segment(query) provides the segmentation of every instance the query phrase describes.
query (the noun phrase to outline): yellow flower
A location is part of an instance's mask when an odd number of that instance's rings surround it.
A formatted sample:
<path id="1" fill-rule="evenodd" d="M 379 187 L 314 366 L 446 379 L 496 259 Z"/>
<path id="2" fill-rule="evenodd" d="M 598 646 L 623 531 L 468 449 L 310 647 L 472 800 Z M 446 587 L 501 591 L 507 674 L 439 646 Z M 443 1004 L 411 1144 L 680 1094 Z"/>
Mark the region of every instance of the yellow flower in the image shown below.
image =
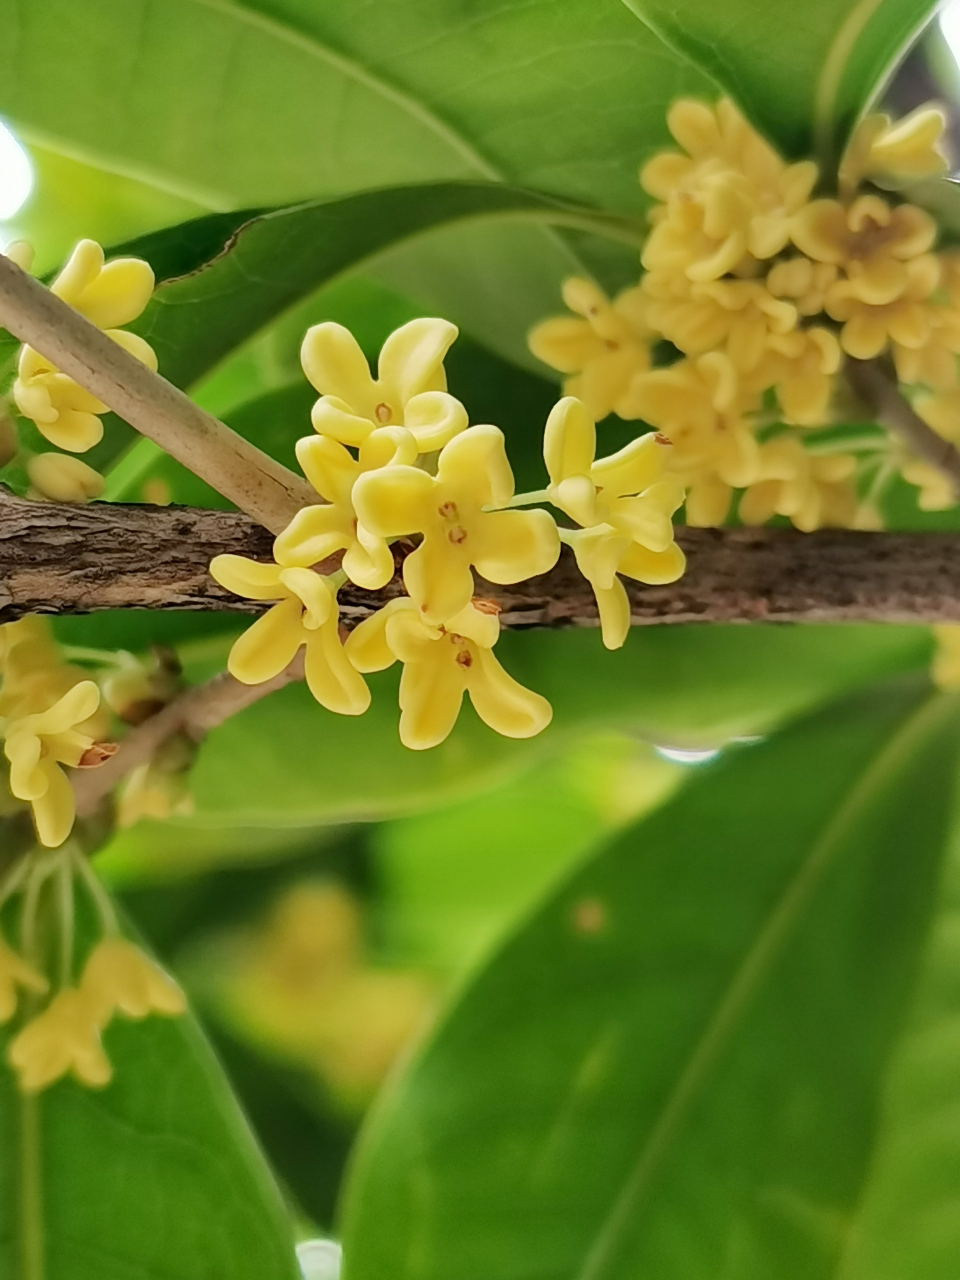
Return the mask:
<path id="1" fill-rule="evenodd" d="M 328 436 L 315 436 L 297 441 L 296 451 L 301 467 L 310 483 L 328 503 L 302 509 L 274 542 L 274 558 L 285 567 L 307 567 L 320 563 L 338 550 L 344 549 L 342 566 L 349 579 L 365 589 L 375 590 L 384 586 L 394 575 L 394 562 L 388 543 L 382 538 L 371 533 L 357 520 L 352 501 L 354 484 L 360 475 L 386 465 L 415 463 L 419 449 L 412 434 L 401 426 L 375 429 L 359 445 L 359 460 L 354 459 L 346 447 Z"/>
<path id="2" fill-rule="evenodd" d="M 498 610 L 481 602 L 470 602 L 443 626 L 432 626 L 423 619 L 415 602 L 405 597 L 394 600 L 355 629 L 347 640 L 347 651 L 353 664 L 363 672 L 382 670 L 398 660 L 404 664 L 400 687 L 400 739 L 406 747 L 418 750 L 433 747 L 445 740 L 454 726 L 466 691 L 481 719 L 498 733 L 513 738 L 528 738 L 542 731 L 553 716 L 547 700 L 523 687 L 505 672 L 491 651 L 500 632 Z"/>
<path id="3" fill-rule="evenodd" d="M 817 315 L 825 309 L 827 292 L 837 279 L 838 269 L 834 263 L 816 262 L 802 256 L 795 256 L 778 261 L 772 266 L 766 277 L 767 288 L 774 297 L 790 299 L 801 316 Z"/>
<path id="4" fill-rule="evenodd" d="M 930 253 L 896 265 L 903 270 L 904 282 L 896 296 L 884 303 L 865 301 L 855 281 L 849 279 L 836 282 L 828 292 L 827 311 L 833 319 L 844 322 L 839 341 L 847 353 L 859 359 L 870 359 L 880 354 L 890 341 L 902 348 L 920 350 L 929 342 L 933 333 L 932 312 L 928 300 L 938 284 L 940 271 L 937 258 Z"/>
<path id="5" fill-rule="evenodd" d="M 788 422 L 808 426 L 822 425 L 826 419 L 836 375 L 841 366 L 842 354 L 840 344 L 834 334 L 826 328 L 816 326 L 780 335 L 770 335 L 763 356 L 754 372 L 753 379 L 758 388 L 775 387 L 784 418 Z"/>
<path id="6" fill-rule="evenodd" d="M 635 375 L 650 368 L 651 331 L 646 322 L 644 295 L 639 285 L 625 289 L 612 301 L 591 281 L 572 277 L 563 284 L 563 300 L 569 308 L 584 318 L 554 317 L 539 324 L 529 334 L 528 343 L 534 355 L 559 372 L 577 375 L 564 381 L 564 393 L 581 399 L 595 420 L 601 420 L 612 412 L 627 420 L 637 417 L 631 395 L 631 386 Z"/>
<path id="7" fill-rule="evenodd" d="M 787 244 L 791 216 L 805 204 L 817 178 L 817 166 L 808 160 L 788 166 L 727 99 L 721 99 L 714 109 L 694 100 L 680 100 L 670 109 L 667 120 L 671 133 L 687 154 L 668 152 L 654 157 L 641 171 L 641 182 L 647 191 L 667 205 L 653 212 L 654 228 L 641 257 L 646 270 L 665 270 L 698 281 L 712 280 L 757 261 L 775 256 Z"/>
<path id="8" fill-rule="evenodd" d="M 514 479 L 507 459 L 502 431 L 492 425 L 471 426 L 448 443 L 440 453 L 436 477 L 410 465 L 392 465 L 361 475 L 354 484 L 353 501 L 360 523 L 377 536 L 391 538 L 421 532 L 422 544 L 404 560 L 403 575 L 407 590 L 431 625 L 440 625 L 465 608 L 474 594 L 471 566 L 492 583 L 513 583 L 549 571 L 559 557 L 559 540 L 554 520 L 544 511 L 485 510 L 504 507 L 514 495 Z"/>
<path id="9" fill-rule="evenodd" d="M 745 525 L 762 524 L 776 514 L 789 517 L 798 529 L 808 533 L 825 525 L 849 527 L 857 513 L 857 496 L 853 481 L 857 460 L 849 454 L 813 455 L 793 436 L 780 436 L 760 446 L 762 479 L 749 487 L 740 502 L 739 515 Z"/>
<path id="10" fill-rule="evenodd" d="M 798 313 L 794 306 L 773 296 L 762 281 L 718 280 L 696 283 L 662 272 L 651 272 L 644 278 L 643 289 L 648 294 L 650 323 L 685 354 L 696 355 L 722 347 L 738 370 L 746 372 L 757 366 L 770 334 L 786 334 L 795 328 Z"/>
<path id="11" fill-rule="evenodd" d="M 89 956 L 84 967 L 79 989 L 99 1026 L 106 1026 L 117 1012 L 138 1020 L 152 1013 L 176 1017 L 186 1010 L 186 1002 L 182 991 L 156 963 L 134 944 L 120 937 L 109 937 L 98 943 Z"/>
<path id="12" fill-rule="evenodd" d="M 103 495 L 105 484 L 104 477 L 79 459 L 61 453 L 46 453 L 33 456 L 28 462 L 26 469 L 32 488 L 39 497 L 60 503 L 84 503 Z"/>
<path id="13" fill-rule="evenodd" d="M 244 684 L 259 684 L 276 676 L 287 667 L 301 647 L 305 645 L 305 674 L 309 690 L 321 705 L 339 714 L 360 715 L 369 707 L 370 695 L 366 685 L 346 658 L 339 635 L 337 598 L 327 579 L 307 568 L 260 563 L 235 555 L 219 555 L 210 564 L 210 573 L 223 587 L 238 595 L 255 600 L 278 601 L 233 644 L 227 663 L 229 672 Z"/>
<path id="14" fill-rule="evenodd" d="M 48 986 L 46 979 L 0 937 L 0 1023 L 5 1023 L 13 1016 L 17 1005 L 17 988 L 20 987 L 38 994 L 45 992 Z"/>
<path id="15" fill-rule="evenodd" d="M 856 127 L 841 160 L 839 171 L 839 182 L 842 193 L 851 193 L 865 179 L 871 179 L 879 185 L 894 188 L 926 178 L 942 175 L 948 171 L 949 163 L 941 148 L 946 128 L 946 119 L 941 108 L 929 104 L 920 107 L 895 123 L 885 113 L 873 113 L 863 118 Z"/>
<path id="16" fill-rule="evenodd" d="M 27 1094 L 38 1093 L 70 1072 L 84 1085 L 95 1088 L 107 1085 L 112 1077 L 112 1069 L 104 1051 L 100 1036 L 101 1029 L 94 1006 L 86 994 L 74 988 L 64 988 L 56 994 L 46 1009 L 30 1021 L 10 1043 L 7 1054 L 8 1060 L 17 1073 L 21 1090 Z"/>
<path id="17" fill-rule="evenodd" d="M 140 316 L 154 289 L 154 274 L 147 263 L 135 258 L 121 258 L 105 264 L 103 250 L 92 240 L 80 240 L 50 291 L 74 308 L 140 361 L 156 370 L 157 360 L 152 348 L 141 338 L 118 328 Z M 103 429 L 99 416 L 108 408 L 29 346 L 22 347 L 16 380 L 13 385 L 14 400 L 23 415 L 33 420 L 41 434 L 59 448 L 73 452 L 85 452 L 101 440 Z"/>
<path id="18" fill-rule="evenodd" d="M 675 541 L 672 515 L 684 500 L 683 486 L 674 478 L 664 476 L 665 457 L 670 451 L 669 442 L 652 434 L 642 436 L 612 456 L 596 461 L 596 426 L 581 402 L 570 396 L 557 403 L 547 421 L 544 438 L 544 455 L 551 483 L 548 491 L 552 502 L 582 526 L 578 531 L 564 532 L 564 538 L 572 546 L 581 572 L 592 585 L 600 614 L 603 643 L 611 650 L 622 646 L 630 626 L 629 603 L 618 573 L 652 585 L 676 581 L 685 569 L 685 557 Z"/>
<path id="19" fill-rule="evenodd" d="M 94 738 L 80 729 L 97 711 L 101 697 L 96 684 L 88 680 L 75 685 L 48 709 L 7 721 L 5 729 L 5 753 L 10 763 L 10 789 L 16 797 L 31 803 L 40 841 L 47 847 L 57 847 L 67 838 L 73 825 L 75 810 L 73 789 L 60 764 L 78 767 L 95 746 Z"/>
<path id="20" fill-rule="evenodd" d="M 686 523 L 707 526 L 722 523 L 727 514 L 734 489 L 751 484 L 760 477 L 758 444 L 745 413 L 759 406 L 759 394 L 746 388 L 729 358 L 722 352 L 711 352 L 694 359 L 688 359 L 644 375 L 638 386 L 643 418 L 669 438 L 674 447 L 669 468 L 686 487 Z"/>
<path id="21" fill-rule="evenodd" d="M 932 679 L 939 688 L 951 692 L 960 689 L 960 624 L 942 624 L 931 627 L 936 646 L 931 672 Z"/>
<path id="22" fill-rule="evenodd" d="M 950 509 L 957 505 L 957 495 L 953 481 L 939 468 L 919 458 L 907 457 L 900 463 L 900 472 L 906 482 L 918 488 L 917 504 L 921 511 L 938 511 Z"/>
<path id="23" fill-rule="evenodd" d="M 420 452 L 436 451 L 467 426 L 466 409 L 447 392 L 443 360 L 459 330 L 443 319 L 421 318 L 408 322 L 389 336 L 380 353 L 377 379 L 373 380 L 364 354 L 351 332 L 335 322 L 325 322 L 309 329 L 302 345 L 301 362 L 308 379 L 321 394 L 311 414 L 315 430 L 350 446 L 357 446 L 377 427 L 403 425 L 412 432 Z"/>
<path id="24" fill-rule="evenodd" d="M 804 254 L 817 261 L 842 267 L 846 274 L 845 291 L 862 302 L 873 305 L 883 305 L 900 297 L 910 285 L 909 263 L 930 250 L 936 238 L 936 224 L 931 216 L 916 206 L 905 204 L 892 206 L 879 195 L 861 195 L 847 207 L 834 199 L 821 199 L 812 202 L 794 216 L 791 226 L 792 239 Z"/>

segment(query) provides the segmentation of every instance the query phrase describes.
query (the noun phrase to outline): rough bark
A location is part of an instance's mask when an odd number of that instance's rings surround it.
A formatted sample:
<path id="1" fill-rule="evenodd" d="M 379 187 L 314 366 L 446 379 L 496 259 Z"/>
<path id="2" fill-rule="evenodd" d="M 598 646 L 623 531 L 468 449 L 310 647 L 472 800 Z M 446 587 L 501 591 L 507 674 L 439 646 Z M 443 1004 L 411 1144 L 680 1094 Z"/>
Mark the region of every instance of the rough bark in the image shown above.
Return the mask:
<path id="1" fill-rule="evenodd" d="M 679 582 L 659 588 L 628 582 L 634 623 L 686 622 L 811 621 L 960 622 L 960 534 L 868 533 L 836 530 L 807 534 L 781 529 L 678 529 L 678 539 L 688 556 L 688 572 Z M 242 514 L 185 508 L 100 504 L 78 507 L 32 502 L 5 495 L 0 496 L 0 622 L 31 612 L 79 613 L 108 608 L 208 609 L 255 615 L 266 606 L 234 597 L 211 579 L 206 568 L 213 554 L 228 552 L 269 560 L 272 538 Z M 548 574 L 511 587 L 480 584 L 478 591 L 500 602 L 507 626 L 596 625 L 594 596 L 566 551 L 556 568 Z M 397 578 L 383 592 L 368 593 L 348 585 L 341 589 L 342 614 L 348 626 L 358 621 L 403 588 Z"/>

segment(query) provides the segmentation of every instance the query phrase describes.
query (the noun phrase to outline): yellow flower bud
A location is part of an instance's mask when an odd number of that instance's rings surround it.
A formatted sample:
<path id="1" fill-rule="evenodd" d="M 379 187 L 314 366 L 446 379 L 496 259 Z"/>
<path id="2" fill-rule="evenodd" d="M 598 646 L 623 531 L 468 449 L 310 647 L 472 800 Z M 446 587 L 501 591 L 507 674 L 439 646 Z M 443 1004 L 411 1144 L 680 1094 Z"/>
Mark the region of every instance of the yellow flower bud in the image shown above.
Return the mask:
<path id="1" fill-rule="evenodd" d="M 96 1011 L 88 996 L 75 988 L 65 988 L 56 994 L 46 1009 L 26 1024 L 10 1044 L 7 1053 L 8 1061 L 17 1073 L 21 1090 L 28 1094 L 38 1093 L 69 1073 L 86 1086 L 96 1088 L 106 1086 L 112 1077 L 112 1069 L 103 1049 Z"/>
<path id="2" fill-rule="evenodd" d="M 84 503 L 101 496 L 104 492 L 105 482 L 103 476 L 77 458 L 58 453 L 45 453 L 32 457 L 27 464 L 27 473 L 31 484 L 40 497 L 61 503 Z"/>
<path id="3" fill-rule="evenodd" d="M 924 105 L 894 123 L 885 113 L 868 114 L 855 128 L 841 161 L 839 169 L 840 189 L 845 194 L 850 194 L 865 179 L 870 178 L 880 186 L 896 188 L 927 178 L 946 174 L 950 164 L 942 148 L 947 124 L 943 110 L 934 105 Z"/>
<path id="4" fill-rule="evenodd" d="M 100 1026 L 105 1026 L 117 1012 L 138 1020 L 152 1013 L 176 1017 L 186 1010 L 186 1001 L 181 990 L 156 963 L 134 944 L 120 937 L 109 937 L 97 944 L 86 961 L 79 988 Z"/>

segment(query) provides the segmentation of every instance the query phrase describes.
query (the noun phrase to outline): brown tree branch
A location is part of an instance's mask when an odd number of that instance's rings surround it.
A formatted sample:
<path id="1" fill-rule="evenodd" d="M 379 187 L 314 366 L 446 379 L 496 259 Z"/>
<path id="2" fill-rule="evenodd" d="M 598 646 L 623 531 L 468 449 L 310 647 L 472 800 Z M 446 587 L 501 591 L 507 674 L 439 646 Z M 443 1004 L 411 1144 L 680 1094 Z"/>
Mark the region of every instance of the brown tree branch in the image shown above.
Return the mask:
<path id="1" fill-rule="evenodd" d="M 90 322 L 4 256 L 0 254 L 0 324 L 21 341 L 28 343 L 134 427 L 272 532 L 281 532 L 299 508 L 316 501 L 316 495 L 305 481 L 200 408 L 177 388 L 136 359 Z"/>
<path id="2" fill-rule="evenodd" d="M 660 588 L 627 582 L 634 623 L 710 621 L 864 621 L 911 622 L 960 621 L 960 534 L 903 534 L 825 530 L 811 535 L 785 529 L 680 529 L 676 533 L 688 557 L 688 571 L 679 582 Z M 108 608 L 206 609 L 256 615 L 266 606 L 234 597 L 213 581 L 206 570 L 212 555 L 227 551 L 267 561 L 271 553 L 271 537 L 241 513 L 104 504 L 75 507 L 27 501 L 0 493 L 0 622 L 31 612 L 79 613 Z M 552 573 L 510 587 L 481 584 L 478 590 L 500 602 L 506 626 L 596 625 L 597 615 L 592 593 L 566 552 Z M 340 593 L 344 621 L 351 626 L 403 588 L 397 578 L 383 592 L 368 593 L 346 584 Z"/>
<path id="3" fill-rule="evenodd" d="M 199 743 L 211 730 L 259 700 L 292 682 L 303 678 L 303 659 L 300 653 L 280 675 L 255 687 L 243 684 L 224 671 L 205 683 L 187 690 L 162 710 L 131 730 L 120 742 L 116 753 L 98 768 L 72 771 L 77 813 L 82 818 L 92 815 L 106 796 L 136 768 L 150 761 L 161 746 L 176 734 L 181 734 Z"/>
<path id="4" fill-rule="evenodd" d="M 848 358 L 845 367 L 847 379 L 851 386 L 870 408 L 880 424 L 888 428 L 908 446 L 910 451 L 939 470 L 952 481 L 956 494 L 960 498 L 960 453 L 955 446 L 936 433 L 914 410 L 900 392 L 896 381 L 879 361 L 865 361 Z"/>

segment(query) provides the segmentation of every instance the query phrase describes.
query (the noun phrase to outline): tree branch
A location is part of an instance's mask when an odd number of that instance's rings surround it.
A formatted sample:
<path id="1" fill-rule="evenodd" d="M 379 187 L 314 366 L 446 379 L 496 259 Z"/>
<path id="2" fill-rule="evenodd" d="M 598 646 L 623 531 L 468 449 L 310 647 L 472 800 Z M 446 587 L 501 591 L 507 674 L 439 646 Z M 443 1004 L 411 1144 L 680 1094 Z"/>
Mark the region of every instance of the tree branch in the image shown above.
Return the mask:
<path id="1" fill-rule="evenodd" d="M 845 367 L 849 383 L 872 410 L 878 422 L 893 432 L 918 456 L 942 472 L 952 481 L 956 494 L 960 498 L 960 451 L 933 430 L 914 410 L 901 393 L 896 382 L 879 361 L 865 361 L 848 358 Z"/>
<path id="2" fill-rule="evenodd" d="M 255 686 L 242 684 L 226 672 L 219 674 L 203 684 L 190 688 L 162 710 L 131 730 L 120 742 L 116 753 L 96 769 L 72 771 L 78 818 L 90 817 L 110 792 L 136 768 L 150 761 L 163 743 L 180 733 L 198 743 L 213 729 L 255 702 L 292 682 L 303 678 L 303 658 L 301 654 L 276 678 Z"/>
<path id="3" fill-rule="evenodd" d="M 5 256 L 0 255 L 0 325 L 34 348 L 129 423 L 273 533 L 281 532 L 299 508 L 317 501 L 308 483 L 194 404 L 185 394 L 140 362 Z"/>
<path id="4" fill-rule="evenodd" d="M 824 530 L 810 535 L 787 529 L 700 529 L 680 527 L 676 534 L 688 557 L 688 571 L 679 582 L 660 588 L 626 581 L 634 623 L 713 621 L 789 621 L 960 622 L 960 533 L 903 534 Z M 267 606 L 232 596 L 211 579 L 206 568 L 213 555 L 226 552 L 269 561 L 272 539 L 241 513 L 100 503 L 79 507 L 33 502 L 0 493 L 0 623 L 30 613 L 80 613 L 109 608 L 205 609 L 255 615 Z M 478 591 L 500 602 L 506 626 L 597 625 L 593 594 L 566 551 L 550 574 L 512 586 L 478 585 Z M 347 584 L 339 592 L 344 622 L 353 625 L 403 589 L 397 577 L 383 592 L 369 593 Z"/>

